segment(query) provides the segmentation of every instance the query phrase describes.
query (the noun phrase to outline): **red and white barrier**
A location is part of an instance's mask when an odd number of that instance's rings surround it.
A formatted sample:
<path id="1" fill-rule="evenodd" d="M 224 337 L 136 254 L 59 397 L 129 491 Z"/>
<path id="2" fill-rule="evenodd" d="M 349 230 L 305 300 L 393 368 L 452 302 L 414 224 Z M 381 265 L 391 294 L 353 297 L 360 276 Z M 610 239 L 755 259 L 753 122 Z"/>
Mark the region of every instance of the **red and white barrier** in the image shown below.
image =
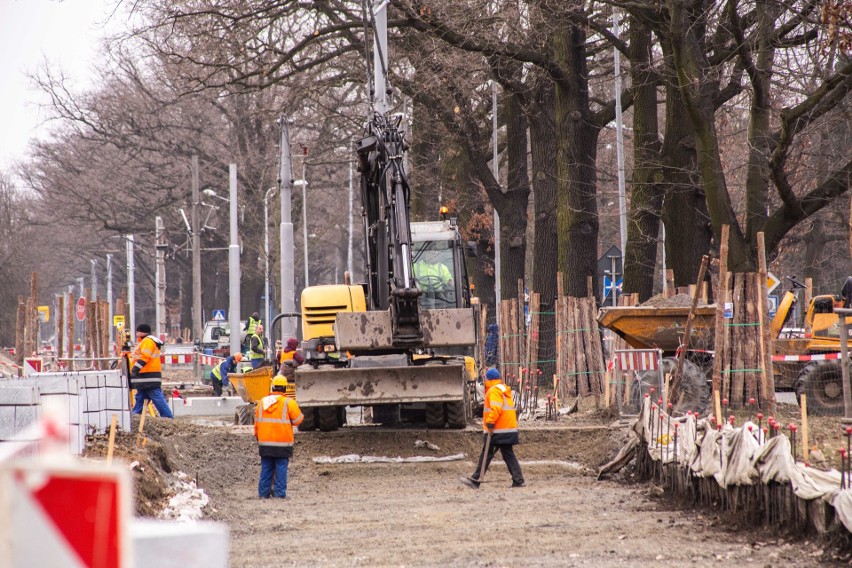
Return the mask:
<path id="1" fill-rule="evenodd" d="M 226 359 L 223 357 L 214 356 L 210 355 L 206 355 L 198 353 L 197 355 L 199 364 L 204 365 L 215 366 L 220 364 Z"/>
<path id="2" fill-rule="evenodd" d="M 772 355 L 772 362 L 805 362 L 812 361 L 835 360 L 840 359 L 840 352 L 836 353 L 830 353 L 806 355 Z"/>
<path id="3" fill-rule="evenodd" d="M 194 354 L 189 354 L 167 355 L 160 355 L 161 364 L 169 364 L 173 365 L 182 364 L 193 364 L 194 360 Z"/>
<path id="4" fill-rule="evenodd" d="M 615 356 L 615 364 L 619 371 L 639 371 L 658 370 L 660 365 L 660 353 L 656 350 L 617 350 Z"/>

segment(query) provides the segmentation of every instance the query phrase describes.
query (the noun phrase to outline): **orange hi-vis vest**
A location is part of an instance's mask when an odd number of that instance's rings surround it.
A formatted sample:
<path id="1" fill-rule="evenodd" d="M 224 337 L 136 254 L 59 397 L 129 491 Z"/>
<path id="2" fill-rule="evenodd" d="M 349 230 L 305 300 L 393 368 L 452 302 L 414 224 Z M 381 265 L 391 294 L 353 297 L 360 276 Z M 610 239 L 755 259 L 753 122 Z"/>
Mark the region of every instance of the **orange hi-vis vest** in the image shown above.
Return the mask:
<path id="1" fill-rule="evenodd" d="M 132 356 L 134 360 L 133 368 L 139 369 L 137 375 L 130 378 L 130 387 L 138 390 L 143 389 L 160 388 L 162 383 L 162 379 L 160 353 L 162 342 L 157 338 L 151 335 L 147 335 L 141 340 Z"/>
<path id="2" fill-rule="evenodd" d="M 259 444 L 259 452 L 261 457 L 288 457 L 292 456 L 294 437 L 293 427 L 298 425 L 302 422 L 304 417 L 298 405 L 294 399 L 285 397 L 283 392 L 272 392 L 258 402 L 255 411 L 255 419 L 254 432 Z"/>
<path id="3" fill-rule="evenodd" d="M 518 427 L 516 410 L 512 395 L 511 389 L 501 382 L 488 389 L 485 395 L 485 399 L 483 413 L 483 429 L 487 431 L 487 424 L 494 424 L 493 434 L 503 434 L 518 433 Z"/>

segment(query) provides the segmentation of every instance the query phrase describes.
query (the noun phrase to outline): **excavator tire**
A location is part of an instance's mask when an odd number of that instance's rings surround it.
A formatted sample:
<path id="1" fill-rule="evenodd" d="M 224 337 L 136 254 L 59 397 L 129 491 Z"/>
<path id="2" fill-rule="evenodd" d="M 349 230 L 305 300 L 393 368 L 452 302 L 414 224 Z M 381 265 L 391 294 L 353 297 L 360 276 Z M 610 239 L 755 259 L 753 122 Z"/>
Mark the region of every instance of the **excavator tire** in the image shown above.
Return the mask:
<path id="1" fill-rule="evenodd" d="M 436 429 L 443 429 L 445 425 L 445 412 L 444 403 L 440 402 L 430 402 L 425 404 L 425 420 L 427 428 Z"/>
<path id="2" fill-rule="evenodd" d="M 688 360 L 684 360 L 683 372 L 679 390 L 681 394 L 678 401 L 673 401 L 673 412 L 684 413 L 688 411 L 699 412 L 704 412 L 708 406 L 709 396 L 709 388 L 705 375 L 697 365 Z M 645 394 L 650 392 L 651 387 L 655 389 L 655 398 L 661 396 L 659 373 L 655 371 L 636 372 L 631 388 L 630 398 L 631 406 L 638 412 Z M 663 377 L 667 374 L 674 374 L 677 366 L 677 359 L 672 357 L 663 358 Z"/>
<path id="3" fill-rule="evenodd" d="M 318 425 L 321 432 L 328 432 L 337 430 L 339 426 L 339 415 L 337 407 L 321 407 L 317 409 L 318 419 Z"/>
<path id="4" fill-rule="evenodd" d="M 235 410 L 234 421 L 234 425 L 253 425 L 254 423 L 255 404 L 251 403 L 237 406 Z"/>
<path id="5" fill-rule="evenodd" d="M 842 373 L 839 361 L 813 361 L 806 365 L 799 374 L 796 380 L 795 385 L 797 400 L 800 404 L 802 392 L 807 395 L 808 414 L 828 416 L 842 415 L 844 411 Z"/>
<path id="6" fill-rule="evenodd" d="M 464 429 L 467 425 L 467 420 L 466 409 L 468 404 L 467 401 L 458 401 L 456 402 L 447 402 L 446 407 L 447 423 L 450 429 Z"/>
<path id="7" fill-rule="evenodd" d="M 315 431 L 317 428 L 317 408 L 302 408 L 303 416 L 303 421 L 299 424 L 298 429 L 303 432 L 310 431 Z"/>

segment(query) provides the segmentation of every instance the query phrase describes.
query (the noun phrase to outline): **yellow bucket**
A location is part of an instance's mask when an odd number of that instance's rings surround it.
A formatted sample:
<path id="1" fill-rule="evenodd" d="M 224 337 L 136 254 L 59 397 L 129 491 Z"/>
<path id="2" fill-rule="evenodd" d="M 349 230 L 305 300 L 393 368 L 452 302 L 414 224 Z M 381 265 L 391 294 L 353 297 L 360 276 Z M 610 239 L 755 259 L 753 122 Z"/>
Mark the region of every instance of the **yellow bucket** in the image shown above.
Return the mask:
<path id="1" fill-rule="evenodd" d="M 229 373 L 228 378 L 240 397 L 246 402 L 256 402 L 265 396 L 270 393 L 273 374 L 273 367 L 267 366 L 252 370 L 246 373 Z"/>

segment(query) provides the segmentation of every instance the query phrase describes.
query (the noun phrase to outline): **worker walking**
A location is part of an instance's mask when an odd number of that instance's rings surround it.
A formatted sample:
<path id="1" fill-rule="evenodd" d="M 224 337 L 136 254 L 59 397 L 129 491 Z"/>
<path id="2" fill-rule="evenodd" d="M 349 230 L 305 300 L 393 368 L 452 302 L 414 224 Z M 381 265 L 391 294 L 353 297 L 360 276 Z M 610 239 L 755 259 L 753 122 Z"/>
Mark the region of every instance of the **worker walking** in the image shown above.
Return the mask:
<path id="1" fill-rule="evenodd" d="M 279 375 L 273 378 L 270 394 L 260 400 L 256 406 L 254 432 L 258 441 L 261 469 L 258 487 L 259 498 L 268 498 L 272 496 L 279 498 L 286 498 L 289 461 L 293 453 L 294 434 L 292 426 L 298 426 L 303 420 L 303 415 L 294 398 L 286 396 L 288 381 L 284 376 Z"/>
<path id="2" fill-rule="evenodd" d="M 472 488 L 479 488 L 481 482 L 480 475 L 486 471 L 494 455 L 499 449 L 511 475 L 513 488 L 524 487 L 525 483 L 519 462 L 514 452 L 513 446 L 519 443 L 519 435 L 516 411 L 511 389 L 502 382 L 500 372 L 495 368 L 491 368 L 486 372 L 485 381 L 485 399 L 483 413 L 483 428 L 485 433 L 483 448 L 476 470 L 470 477 L 463 477 L 462 482 Z M 485 464 L 483 469 L 483 459 Z"/>
<path id="3" fill-rule="evenodd" d="M 249 346 L 249 358 L 253 369 L 260 367 L 264 359 L 265 353 L 264 354 L 263 326 L 259 323 L 250 337 Z"/>
<path id="4" fill-rule="evenodd" d="M 136 329 L 137 345 L 136 349 L 132 355 L 133 363 L 130 370 L 130 387 L 136 390 L 135 404 L 132 410 L 132 414 L 141 414 L 145 400 L 151 400 L 161 417 L 173 418 L 173 414 L 161 390 L 162 380 L 160 353 L 162 341 L 151 335 L 151 327 L 147 324 L 139 324 Z"/>
<path id="5" fill-rule="evenodd" d="M 228 386 L 228 374 L 236 372 L 238 363 L 242 361 L 242 354 L 238 353 L 228 357 L 218 365 L 214 366 L 210 374 L 215 396 L 221 396 L 223 392 L 223 387 Z"/>

